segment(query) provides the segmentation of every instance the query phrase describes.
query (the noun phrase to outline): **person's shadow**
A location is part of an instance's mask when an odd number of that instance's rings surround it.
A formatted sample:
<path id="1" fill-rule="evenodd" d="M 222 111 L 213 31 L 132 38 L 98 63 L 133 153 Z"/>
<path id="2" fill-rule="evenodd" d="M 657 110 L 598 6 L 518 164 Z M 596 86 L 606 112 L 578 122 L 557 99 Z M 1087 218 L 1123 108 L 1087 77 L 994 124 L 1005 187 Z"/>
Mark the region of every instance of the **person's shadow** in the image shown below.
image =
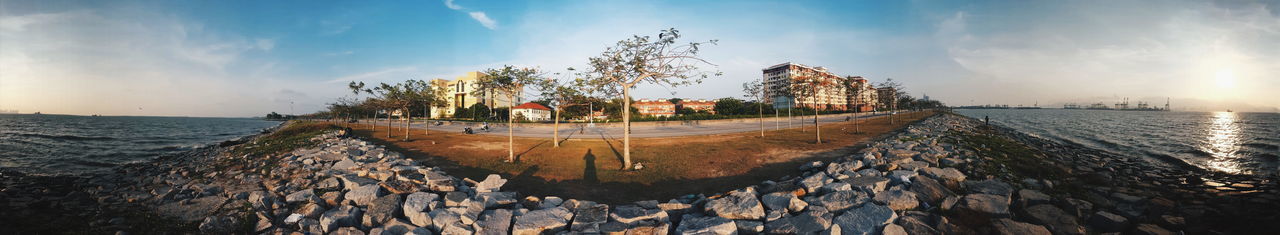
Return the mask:
<path id="1" fill-rule="evenodd" d="M 584 173 L 583 179 L 585 183 L 592 184 L 598 183 L 597 170 L 595 164 L 596 156 L 594 156 L 591 149 L 588 149 L 587 153 L 584 155 L 583 159 L 585 164 Z"/>

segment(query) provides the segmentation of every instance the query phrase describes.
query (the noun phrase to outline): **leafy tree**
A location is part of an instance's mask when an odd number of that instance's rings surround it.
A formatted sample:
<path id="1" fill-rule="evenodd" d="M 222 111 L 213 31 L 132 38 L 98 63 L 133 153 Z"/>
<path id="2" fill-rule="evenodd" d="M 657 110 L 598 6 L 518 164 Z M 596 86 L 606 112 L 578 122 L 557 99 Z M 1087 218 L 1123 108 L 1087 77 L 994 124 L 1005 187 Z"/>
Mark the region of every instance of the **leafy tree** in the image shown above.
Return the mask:
<path id="1" fill-rule="evenodd" d="M 284 116 L 275 112 L 271 112 L 265 116 L 265 119 L 272 120 L 280 120 L 284 118 Z"/>
<path id="2" fill-rule="evenodd" d="M 501 68 L 486 70 L 483 76 L 474 85 L 477 87 L 476 92 L 493 91 L 496 93 L 503 93 L 507 99 L 508 103 L 508 107 L 515 107 L 514 101 L 526 84 L 534 84 L 541 81 L 538 69 L 528 68 L 517 68 L 513 66 L 507 65 Z M 508 110 L 507 115 L 509 138 L 509 156 L 507 162 L 515 162 L 514 152 L 513 118 Z M 485 94 L 477 94 L 477 96 L 482 96 Z"/>
<path id="3" fill-rule="evenodd" d="M 673 28 L 661 31 L 657 38 L 636 35 L 629 39 L 619 41 L 616 46 L 608 48 L 597 57 L 590 58 L 592 79 L 588 83 L 593 87 L 622 92 L 624 129 L 623 144 L 623 169 L 632 169 L 630 154 L 631 89 L 642 83 L 648 83 L 674 87 L 698 83 L 712 74 L 700 71 L 697 65 L 702 64 L 715 66 L 698 56 L 699 47 L 705 44 L 715 44 L 715 40 L 677 45 L 676 41 L 681 36 L 677 30 Z"/>
<path id="4" fill-rule="evenodd" d="M 742 114 L 741 111 L 745 109 L 745 105 L 743 101 L 735 98 L 729 97 L 725 97 L 727 98 L 722 98 L 716 101 L 715 110 L 717 114 L 728 115 L 735 115 Z"/>
<path id="5" fill-rule="evenodd" d="M 743 84 L 743 90 L 745 94 L 744 96 L 748 98 L 754 98 L 755 104 L 757 108 L 759 118 L 760 130 L 761 137 L 765 137 L 765 130 L 763 116 L 763 106 L 759 104 L 764 100 L 764 85 L 762 80 L 755 80 Z M 719 105 L 717 102 L 717 108 Z"/>

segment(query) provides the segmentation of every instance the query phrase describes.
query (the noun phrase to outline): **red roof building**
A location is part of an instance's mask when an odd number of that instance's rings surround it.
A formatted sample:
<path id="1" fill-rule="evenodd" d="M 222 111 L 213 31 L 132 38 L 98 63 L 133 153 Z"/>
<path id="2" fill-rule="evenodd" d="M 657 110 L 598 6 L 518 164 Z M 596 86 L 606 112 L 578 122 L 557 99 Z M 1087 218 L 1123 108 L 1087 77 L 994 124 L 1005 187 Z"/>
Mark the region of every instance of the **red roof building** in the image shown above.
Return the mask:
<path id="1" fill-rule="evenodd" d="M 638 111 L 640 115 L 645 115 L 661 117 L 670 117 L 675 115 L 676 105 L 664 99 L 652 100 L 642 99 L 632 104 Z"/>
<path id="2" fill-rule="evenodd" d="M 710 100 L 701 99 L 697 100 L 681 100 L 678 105 L 679 109 L 687 108 L 691 109 L 695 111 L 705 111 L 711 114 L 715 114 L 716 101 Z"/>

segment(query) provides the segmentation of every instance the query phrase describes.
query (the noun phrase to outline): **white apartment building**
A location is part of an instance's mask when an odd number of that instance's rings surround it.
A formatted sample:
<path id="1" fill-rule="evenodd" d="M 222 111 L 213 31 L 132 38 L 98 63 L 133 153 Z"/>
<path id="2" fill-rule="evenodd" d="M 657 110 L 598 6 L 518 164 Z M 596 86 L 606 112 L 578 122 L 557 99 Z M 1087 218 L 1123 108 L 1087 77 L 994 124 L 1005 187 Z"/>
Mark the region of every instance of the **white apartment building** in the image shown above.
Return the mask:
<path id="1" fill-rule="evenodd" d="M 830 79 L 840 79 L 841 77 L 828 71 L 823 67 L 814 67 L 788 62 L 768 67 L 762 70 L 765 87 L 765 102 L 772 102 L 775 108 L 806 107 L 822 110 L 848 110 L 850 99 L 842 86 L 836 86 L 819 92 L 815 97 L 796 99 L 791 95 L 787 93 L 796 77 L 806 73 L 812 73 Z"/>

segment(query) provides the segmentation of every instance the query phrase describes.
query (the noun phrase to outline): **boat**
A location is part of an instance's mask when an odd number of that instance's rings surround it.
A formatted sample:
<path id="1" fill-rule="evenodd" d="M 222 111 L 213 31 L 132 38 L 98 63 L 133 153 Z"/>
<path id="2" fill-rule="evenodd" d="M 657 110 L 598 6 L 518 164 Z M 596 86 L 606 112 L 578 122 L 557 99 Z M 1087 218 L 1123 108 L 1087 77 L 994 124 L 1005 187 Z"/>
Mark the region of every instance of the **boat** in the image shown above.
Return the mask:
<path id="1" fill-rule="evenodd" d="M 40 115 L 43 113 L 39 112 L 34 112 L 34 115 Z"/>
<path id="2" fill-rule="evenodd" d="M 1229 113 L 1234 111 L 1230 109 L 1227 109 L 1226 112 L 1230 112 Z"/>

